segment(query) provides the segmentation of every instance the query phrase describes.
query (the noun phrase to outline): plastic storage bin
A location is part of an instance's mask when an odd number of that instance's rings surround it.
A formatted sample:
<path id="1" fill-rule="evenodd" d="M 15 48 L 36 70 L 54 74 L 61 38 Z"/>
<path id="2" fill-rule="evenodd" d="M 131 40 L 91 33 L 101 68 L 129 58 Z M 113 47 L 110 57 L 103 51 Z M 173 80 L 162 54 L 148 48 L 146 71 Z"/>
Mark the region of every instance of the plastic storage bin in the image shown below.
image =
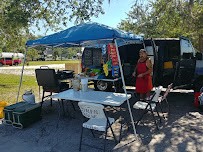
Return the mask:
<path id="1" fill-rule="evenodd" d="M 13 110 L 24 105 L 29 104 L 26 102 L 19 102 L 14 104 L 13 104 L 9 106 L 6 106 L 3 111 L 4 111 L 4 123 L 11 125 L 13 121 Z"/>
<path id="2" fill-rule="evenodd" d="M 25 104 L 25 105 L 14 109 L 13 112 L 13 124 L 12 122 L 13 127 L 22 129 L 23 128 L 24 128 L 34 123 L 35 122 L 40 120 L 41 118 L 41 105 L 39 104 Z"/>

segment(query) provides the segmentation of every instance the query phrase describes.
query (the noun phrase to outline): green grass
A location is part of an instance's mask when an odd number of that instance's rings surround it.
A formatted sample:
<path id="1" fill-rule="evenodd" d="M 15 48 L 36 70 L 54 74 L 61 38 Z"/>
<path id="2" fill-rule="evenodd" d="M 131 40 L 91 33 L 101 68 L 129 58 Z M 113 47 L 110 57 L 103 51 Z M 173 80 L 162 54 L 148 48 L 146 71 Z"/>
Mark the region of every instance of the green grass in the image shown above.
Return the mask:
<path id="1" fill-rule="evenodd" d="M 2 74 L 0 74 L 0 101 L 5 101 L 9 104 L 15 103 L 17 100 L 18 91 L 20 82 L 20 75 Z M 31 76 L 23 75 L 22 83 L 19 95 L 19 97 L 18 101 L 22 101 L 22 96 L 25 91 L 26 90 L 30 90 L 31 88 L 34 92 L 36 101 L 38 101 L 40 100 L 39 95 L 39 89 L 38 85 L 36 81 L 36 77 L 35 76 Z M 80 63 L 80 60 L 66 60 L 62 61 L 31 61 L 29 62 L 29 66 L 36 65 L 43 65 L 56 64 L 75 63 Z"/>
<path id="2" fill-rule="evenodd" d="M 72 63 L 80 63 L 80 60 L 63 60 L 61 61 L 29 61 L 29 64 L 30 66 L 35 65 L 42 65 L 55 64 L 59 64 Z"/>
<path id="3" fill-rule="evenodd" d="M 0 77 L 0 101 L 5 101 L 9 104 L 15 103 L 17 101 L 17 97 L 19 86 L 20 80 L 20 76 L 16 75 L 6 74 L 1 74 Z M 30 90 L 31 88 L 34 92 L 35 96 L 39 97 L 38 91 L 38 87 L 35 76 L 23 76 L 23 79 L 21 88 L 18 102 L 22 100 L 22 96 L 25 90 Z"/>

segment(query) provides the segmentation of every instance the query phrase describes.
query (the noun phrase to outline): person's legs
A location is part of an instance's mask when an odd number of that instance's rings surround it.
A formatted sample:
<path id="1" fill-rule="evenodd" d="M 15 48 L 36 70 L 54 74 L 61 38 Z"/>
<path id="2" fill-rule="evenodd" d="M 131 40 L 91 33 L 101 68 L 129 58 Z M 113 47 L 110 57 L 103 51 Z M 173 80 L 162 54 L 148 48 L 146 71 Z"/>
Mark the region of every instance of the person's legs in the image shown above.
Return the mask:
<path id="1" fill-rule="evenodd" d="M 146 99 L 149 99 L 150 97 L 150 92 L 147 92 L 146 95 Z"/>
<path id="2" fill-rule="evenodd" d="M 144 100 L 145 96 L 145 94 L 141 93 L 140 94 L 140 100 Z"/>

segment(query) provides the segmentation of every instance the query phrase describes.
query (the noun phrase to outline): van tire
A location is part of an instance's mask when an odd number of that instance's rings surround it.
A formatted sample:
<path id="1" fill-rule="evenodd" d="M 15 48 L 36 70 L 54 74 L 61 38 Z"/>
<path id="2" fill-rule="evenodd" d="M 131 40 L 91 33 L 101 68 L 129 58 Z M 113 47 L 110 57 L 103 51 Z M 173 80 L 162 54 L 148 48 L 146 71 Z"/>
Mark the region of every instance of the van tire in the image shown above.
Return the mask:
<path id="1" fill-rule="evenodd" d="M 96 81 L 94 81 L 94 86 L 95 90 L 100 91 L 110 91 L 112 88 L 112 84 L 108 82 L 100 80 Z"/>
<path id="2" fill-rule="evenodd" d="M 3 66 L 2 62 L 1 64 L 0 62 L 0 67 Z"/>

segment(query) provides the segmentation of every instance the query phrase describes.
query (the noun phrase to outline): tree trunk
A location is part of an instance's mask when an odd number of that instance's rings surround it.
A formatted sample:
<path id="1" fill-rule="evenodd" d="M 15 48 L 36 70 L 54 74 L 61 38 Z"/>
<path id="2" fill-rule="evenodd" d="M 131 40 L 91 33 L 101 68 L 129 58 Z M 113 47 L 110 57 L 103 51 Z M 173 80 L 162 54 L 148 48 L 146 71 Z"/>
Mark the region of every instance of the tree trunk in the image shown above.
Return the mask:
<path id="1" fill-rule="evenodd" d="M 193 7 L 194 3 L 194 0 L 190 0 L 189 3 L 189 5 Z"/>
<path id="2" fill-rule="evenodd" d="M 203 34 L 200 34 L 199 37 L 199 51 L 202 52 L 203 52 Z"/>

